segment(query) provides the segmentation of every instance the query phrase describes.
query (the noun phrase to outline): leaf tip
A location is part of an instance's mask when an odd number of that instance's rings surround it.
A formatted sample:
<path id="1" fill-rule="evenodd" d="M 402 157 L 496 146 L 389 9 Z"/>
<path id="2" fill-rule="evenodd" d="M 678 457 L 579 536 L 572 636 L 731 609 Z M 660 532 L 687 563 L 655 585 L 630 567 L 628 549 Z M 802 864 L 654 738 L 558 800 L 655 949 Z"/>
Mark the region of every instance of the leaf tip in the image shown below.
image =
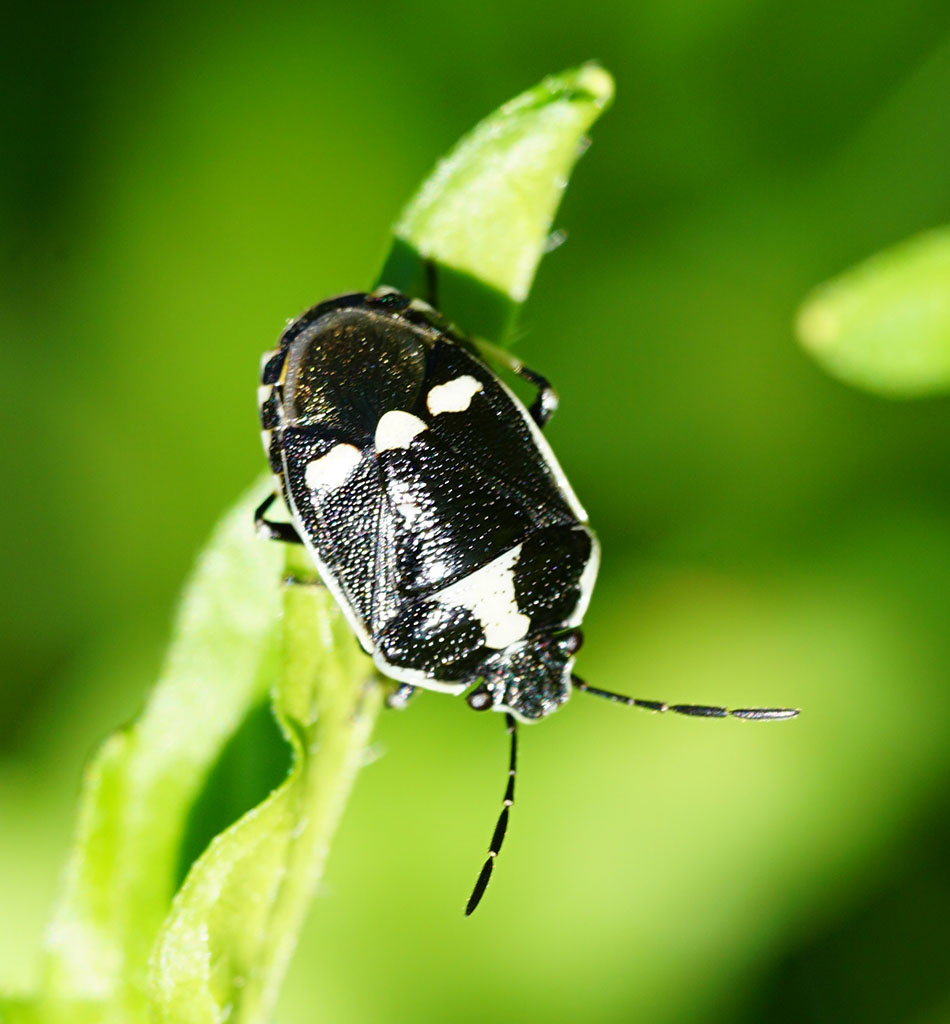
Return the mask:
<path id="1" fill-rule="evenodd" d="M 596 61 L 589 61 L 577 69 L 577 88 L 587 93 L 589 97 L 599 109 L 605 109 L 613 100 L 615 93 L 615 82 L 611 74 L 601 65 Z"/>
<path id="2" fill-rule="evenodd" d="M 870 256 L 812 291 L 803 301 L 796 318 L 796 334 L 803 348 L 829 373 L 852 385 L 888 397 L 913 397 L 928 394 L 942 394 L 950 390 L 950 229 L 943 227 L 912 237 Z"/>
<path id="3" fill-rule="evenodd" d="M 806 298 L 798 310 L 795 322 L 796 333 L 801 346 L 816 354 L 834 343 L 840 332 L 840 320 L 835 311 L 833 303 L 825 301 L 823 292 L 819 291 Z"/>

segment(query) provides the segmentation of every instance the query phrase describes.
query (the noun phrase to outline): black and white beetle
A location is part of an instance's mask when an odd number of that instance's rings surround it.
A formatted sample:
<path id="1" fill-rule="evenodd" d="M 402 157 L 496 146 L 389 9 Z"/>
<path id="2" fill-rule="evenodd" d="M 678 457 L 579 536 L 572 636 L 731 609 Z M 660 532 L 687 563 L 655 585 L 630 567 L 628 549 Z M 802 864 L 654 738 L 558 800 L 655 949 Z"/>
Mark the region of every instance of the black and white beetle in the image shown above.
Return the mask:
<path id="1" fill-rule="evenodd" d="M 467 696 L 471 708 L 504 712 L 511 740 L 508 783 L 488 855 L 465 910 L 470 915 L 483 895 L 506 830 L 516 771 L 516 720 L 531 723 L 553 712 L 577 689 L 632 706 L 696 716 L 778 720 L 798 714 L 792 709 L 730 709 L 640 700 L 592 687 L 571 672 L 582 638 L 579 627 L 591 596 L 599 561 L 599 546 L 586 515 L 540 430 L 558 405 L 551 385 L 507 353 L 456 334 L 432 306 L 385 288 L 371 294 L 350 294 L 318 304 L 288 326 L 277 349 L 263 356 L 259 403 L 265 450 L 291 515 L 291 523 L 265 519 L 276 492 L 258 507 L 255 524 L 264 537 L 306 545 L 321 577 L 380 672 L 399 683 L 389 703 L 402 706 L 417 687 Z M 537 387 L 537 397 L 528 411 L 486 363 L 489 357 Z"/>

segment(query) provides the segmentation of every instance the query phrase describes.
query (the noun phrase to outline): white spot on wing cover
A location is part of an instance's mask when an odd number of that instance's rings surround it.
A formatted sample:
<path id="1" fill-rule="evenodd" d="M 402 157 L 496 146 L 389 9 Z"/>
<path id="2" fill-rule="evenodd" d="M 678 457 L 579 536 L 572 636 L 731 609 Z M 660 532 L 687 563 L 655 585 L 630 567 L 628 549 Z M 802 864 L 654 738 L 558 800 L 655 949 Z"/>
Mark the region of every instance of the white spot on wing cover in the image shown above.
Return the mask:
<path id="1" fill-rule="evenodd" d="M 306 467 L 305 478 L 308 487 L 314 490 L 325 490 L 334 489 L 342 485 L 360 462 L 361 453 L 358 448 L 350 444 L 341 443 L 336 445 L 325 455 L 310 462 Z"/>
<path id="2" fill-rule="evenodd" d="M 378 453 L 393 449 L 408 448 L 413 438 L 427 429 L 427 425 L 420 419 L 412 414 L 402 411 L 389 411 L 382 416 L 378 423 L 375 434 L 375 448 Z"/>
<path id="3" fill-rule="evenodd" d="M 518 611 L 513 572 L 522 550 L 520 544 L 491 562 L 434 595 L 436 601 L 448 607 L 464 607 L 479 620 L 484 630 L 486 647 L 501 650 L 524 638 L 530 625 L 530 618 Z"/>
<path id="4" fill-rule="evenodd" d="M 474 395 L 483 390 L 483 384 L 470 375 L 464 375 L 444 384 L 434 386 L 429 392 L 427 398 L 427 406 L 430 413 L 434 416 L 447 412 L 459 412 L 467 410 Z"/>

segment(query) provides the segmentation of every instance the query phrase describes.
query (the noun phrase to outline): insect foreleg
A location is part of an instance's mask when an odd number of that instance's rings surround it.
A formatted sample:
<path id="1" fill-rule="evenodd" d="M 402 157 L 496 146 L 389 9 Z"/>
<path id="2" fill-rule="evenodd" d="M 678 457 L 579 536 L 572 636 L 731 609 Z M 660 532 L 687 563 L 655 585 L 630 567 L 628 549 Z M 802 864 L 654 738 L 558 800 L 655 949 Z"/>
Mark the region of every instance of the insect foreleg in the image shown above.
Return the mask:
<path id="1" fill-rule="evenodd" d="M 410 700 L 417 692 L 417 687 L 411 684 L 403 682 L 398 685 L 386 698 L 386 703 L 389 708 L 396 710 L 401 710 L 405 708 Z"/>
<path id="2" fill-rule="evenodd" d="M 266 539 L 290 543 L 303 544 L 293 524 L 286 522 L 275 522 L 265 518 L 266 513 L 277 497 L 277 493 L 273 492 L 256 509 L 254 515 L 254 523 L 257 534 Z"/>
<path id="3" fill-rule="evenodd" d="M 476 342 L 478 349 L 487 357 L 500 364 L 538 389 L 534 401 L 528 410 L 532 418 L 539 427 L 543 428 L 558 407 L 559 399 L 557 392 L 548 380 L 540 374 L 526 366 L 508 351 L 480 339 Z"/>

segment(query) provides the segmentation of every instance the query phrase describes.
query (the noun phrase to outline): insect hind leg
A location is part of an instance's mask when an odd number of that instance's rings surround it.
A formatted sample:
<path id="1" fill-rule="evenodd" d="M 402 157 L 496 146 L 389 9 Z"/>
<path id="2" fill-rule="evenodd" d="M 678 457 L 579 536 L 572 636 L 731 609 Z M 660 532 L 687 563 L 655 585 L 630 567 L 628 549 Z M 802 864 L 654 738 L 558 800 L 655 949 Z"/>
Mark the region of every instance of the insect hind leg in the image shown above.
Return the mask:
<path id="1" fill-rule="evenodd" d="M 417 692 L 417 687 L 408 683 L 402 682 L 391 692 L 386 696 L 386 704 L 390 709 L 397 710 L 403 710 L 414 696 Z"/>

